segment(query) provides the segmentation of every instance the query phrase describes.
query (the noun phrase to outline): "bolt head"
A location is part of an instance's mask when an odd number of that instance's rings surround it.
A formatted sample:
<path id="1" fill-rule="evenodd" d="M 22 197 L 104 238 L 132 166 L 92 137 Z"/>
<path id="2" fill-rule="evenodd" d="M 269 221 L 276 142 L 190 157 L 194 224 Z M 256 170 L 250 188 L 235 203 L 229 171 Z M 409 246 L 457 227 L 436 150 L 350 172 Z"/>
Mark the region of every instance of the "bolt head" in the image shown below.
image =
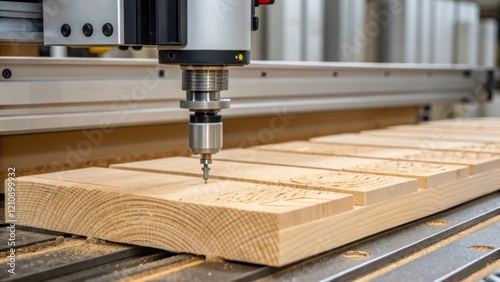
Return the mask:
<path id="1" fill-rule="evenodd" d="M 71 27 L 67 24 L 63 24 L 61 27 L 61 34 L 65 37 L 69 37 L 71 34 Z"/>
<path id="2" fill-rule="evenodd" d="M 103 34 L 107 37 L 109 37 L 113 35 L 114 29 L 112 24 L 108 23 L 107 23 L 103 25 L 102 30 Z"/>
<path id="3" fill-rule="evenodd" d="M 88 37 L 92 36 L 93 32 L 93 27 L 90 23 L 86 23 L 83 27 L 82 29 L 83 33 L 86 37 Z"/>
<path id="4" fill-rule="evenodd" d="M 12 75 L 12 73 L 10 69 L 4 69 L 2 72 L 2 76 L 6 79 L 10 79 Z"/>

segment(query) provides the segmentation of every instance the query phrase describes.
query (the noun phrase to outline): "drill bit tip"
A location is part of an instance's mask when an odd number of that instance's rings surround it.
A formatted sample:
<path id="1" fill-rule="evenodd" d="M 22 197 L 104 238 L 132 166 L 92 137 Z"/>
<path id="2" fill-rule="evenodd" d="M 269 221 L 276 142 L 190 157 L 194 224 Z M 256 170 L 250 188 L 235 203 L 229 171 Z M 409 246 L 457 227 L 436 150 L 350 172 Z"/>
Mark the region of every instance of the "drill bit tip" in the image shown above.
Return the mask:
<path id="1" fill-rule="evenodd" d="M 209 166 L 207 165 L 209 164 L 204 164 L 203 169 L 202 167 L 203 175 L 203 179 L 205 180 L 205 184 L 209 183 L 208 182 L 209 176 L 210 169 L 211 170 Z"/>
<path id="2" fill-rule="evenodd" d="M 209 164 L 212 164 L 211 155 L 203 155 L 200 161 L 201 164 L 203 164 L 203 169 L 202 167 L 203 175 L 203 179 L 205 180 L 205 184 L 209 183 L 208 182 L 210 169 Z"/>

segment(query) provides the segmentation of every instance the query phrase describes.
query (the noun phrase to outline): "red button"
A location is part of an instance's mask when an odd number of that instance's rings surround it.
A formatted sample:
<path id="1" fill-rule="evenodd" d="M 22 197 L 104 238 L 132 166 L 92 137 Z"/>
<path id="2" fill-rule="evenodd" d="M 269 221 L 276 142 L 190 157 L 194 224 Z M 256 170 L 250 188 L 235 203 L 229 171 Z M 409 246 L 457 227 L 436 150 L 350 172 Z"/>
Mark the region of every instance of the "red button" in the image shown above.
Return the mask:
<path id="1" fill-rule="evenodd" d="M 259 0 L 259 5 L 267 5 L 274 4 L 274 0 Z"/>

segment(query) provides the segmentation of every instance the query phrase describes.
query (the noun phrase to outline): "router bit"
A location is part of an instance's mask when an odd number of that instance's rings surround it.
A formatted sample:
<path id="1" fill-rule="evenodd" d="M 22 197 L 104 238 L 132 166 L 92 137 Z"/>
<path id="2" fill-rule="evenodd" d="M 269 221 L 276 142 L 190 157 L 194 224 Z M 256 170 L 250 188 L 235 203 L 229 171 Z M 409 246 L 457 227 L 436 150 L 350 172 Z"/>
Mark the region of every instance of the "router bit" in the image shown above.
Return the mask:
<path id="1" fill-rule="evenodd" d="M 209 176 L 210 169 L 211 170 L 209 166 L 212 162 L 212 155 L 210 154 L 202 154 L 200 161 L 200 162 L 203 166 L 202 170 L 203 172 L 203 179 L 205 180 L 205 184 L 209 183 L 208 182 Z"/>

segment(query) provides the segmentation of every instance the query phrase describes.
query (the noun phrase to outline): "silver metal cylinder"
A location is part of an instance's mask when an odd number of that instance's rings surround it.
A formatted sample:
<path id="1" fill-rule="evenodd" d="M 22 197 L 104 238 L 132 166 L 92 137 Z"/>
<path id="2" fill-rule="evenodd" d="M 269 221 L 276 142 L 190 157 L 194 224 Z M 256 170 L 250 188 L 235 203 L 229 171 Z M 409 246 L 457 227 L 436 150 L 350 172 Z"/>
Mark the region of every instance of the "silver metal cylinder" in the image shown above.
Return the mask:
<path id="1" fill-rule="evenodd" d="M 222 122 L 218 123 L 190 123 L 189 130 L 190 131 L 189 138 L 189 145 L 191 149 L 193 154 L 214 154 L 220 151 L 223 145 L 223 126 Z"/>
<path id="2" fill-rule="evenodd" d="M 229 72 L 226 67 L 214 66 L 182 66 L 182 89 L 186 91 L 199 91 L 203 92 L 214 91 L 219 91 L 217 92 L 228 90 Z"/>
<path id="3" fill-rule="evenodd" d="M 182 66 L 182 89 L 186 91 L 186 99 L 180 102 L 180 107 L 192 111 L 204 111 L 219 112 L 221 109 L 230 108 L 230 99 L 220 99 L 220 91 L 228 90 L 229 84 L 228 86 L 229 73 L 228 68 L 223 66 Z"/>

